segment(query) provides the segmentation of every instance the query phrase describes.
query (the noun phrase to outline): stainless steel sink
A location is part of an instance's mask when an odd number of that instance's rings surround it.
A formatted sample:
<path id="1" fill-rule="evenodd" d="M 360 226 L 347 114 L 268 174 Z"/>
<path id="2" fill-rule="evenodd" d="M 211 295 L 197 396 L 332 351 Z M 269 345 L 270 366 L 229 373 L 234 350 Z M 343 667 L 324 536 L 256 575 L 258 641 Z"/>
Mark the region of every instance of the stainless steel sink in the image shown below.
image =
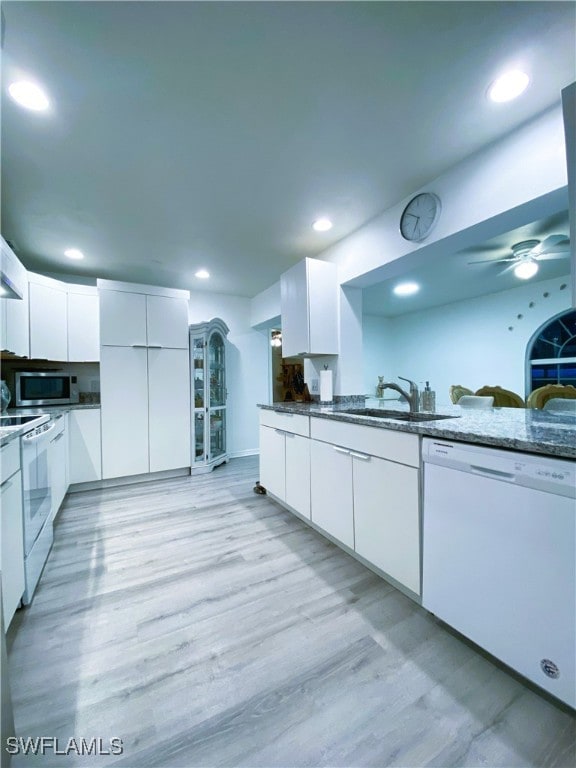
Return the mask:
<path id="1" fill-rule="evenodd" d="M 360 408 L 356 409 L 348 409 L 342 413 L 354 415 L 391 419 L 410 422 L 420 422 L 456 418 L 460 416 L 455 416 L 439 414 L 433 414 L 429 413 L 388 410 L 377 408 Z"/>

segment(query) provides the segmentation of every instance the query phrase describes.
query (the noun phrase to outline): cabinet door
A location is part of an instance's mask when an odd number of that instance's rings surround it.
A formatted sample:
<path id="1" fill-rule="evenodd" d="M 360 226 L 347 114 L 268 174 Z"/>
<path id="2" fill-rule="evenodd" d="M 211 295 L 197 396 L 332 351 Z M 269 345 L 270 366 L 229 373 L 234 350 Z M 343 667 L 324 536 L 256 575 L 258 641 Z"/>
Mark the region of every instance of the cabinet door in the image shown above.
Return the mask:
<path id="1" fill-rule="evenodd" d="M 30 348 L 30 357 L 58 361 L 67 361 L 67 306 L 65 290 L 56 287 L 30 282 L 29 287 Z"/>
<path id="2" fill-rule="evenodd" d="M 281 275 L 281 304 L 282 326 L 282 351 L 284 358 L 309 352 L 309 322 L 306 260 L 304 259 L 286 272 Z"/>
<path id="3" fill-rule="evenodd" d="M 2 572 L 2 585 L 4 620 L 5 629 L 7 629 L 17 608 L 25 588 L 24 561 L 23 522 L 21 478 L 21 474 L 19 470 L 0 486 L 1 540 L 1 557 L 0 568 Z"/>
<path id="4" fill-rule="evenodd" d="M 270 427 L 260 426 L 260 484 L 269 492 L 284 502 L 286 495 L 285 474 L 285 437 L 283 432 Z"/>
<path id="5" fill-rule="evenodd" d="M 4 323 L 2 338 L 2 349 L 6 349 L 15 354 L 22 357 L 29 357 L 30 353 L 29 336 L 29 292 L 28 281 L 23 281 L 23 296 L 22 300 L 10 299 L 5 299 L 1 300 L 2 306 L 2 315 Z"/>
<path id="6" fill-rule="evenodd" d="M 50 442 L 50 475 L 52 499 L 52 506 L 51 519 L 54 520 L 64 499 L 67 490 L 66 447 L 66 443 L 68 439 L 68 435 L 66 431 L 62 431 Z"/>
<path id="7" fill-rule="evenodd" d="M 350 548 L 354 548 L 354 525 L 352 483 L 352 460 L 348 451 L 334 445 L 311 440 L 311 520 L 333 537 Z"/>
<path id="8" fill-rule="evenodd" d="M 68 419 L 68 450 L 69 456 L 67 484 L 89 482 L 102 479 L 102 465 L 100 409 L 74 409 L 69 412 Z"/>
<path id="9" fill-rule="evenodd" d="M 99 299 L 97 294 L 92 295 L 80 293 L 71 293 L 67 294 L 68 308 L 68 361 L 99 361 L 100 355 L 99 308 Z"/>
<path id="10" fill-rule="evenodd" d="M 370 456 L 367 460 L 354 458 L 353 465 L 355 539 L 355 551 L 364 558 L 414 592 L 420 594 L 419 484 L 418 469 Z"/>
<path id="11" fill-rule="evenodd" d="M 188 300 L 181 298 L 175 298 L 153 295 L 148 295 L 146 299 L 147 305 L 147 340 L 148 346 L 184 349 L 188 350 L 189 342 L 188 311 Z"/>
<path id="12" fill-rule="evenodd" d="M 149 417 L 149 452 L 150 472 L 181 468 L 190 466 L 190 406 L 189 361 L 188 351 L 181 349 L 148 349 Z"/>
<path id="13" fill-rule="evenodd" d="M 103 479 L 145 473 L 149 472 L 148 423 L 148 393 L 147 348 L 103 346 L 101 350 L 100 376 L 101 388 L 102 450 Z"/>
<path id="14" fill-rule="evenodd" d="M 285 433 L 285 483 L 286 491 L 285 502 L 301 514 L 310 520 L 310 439 L 291 433 Z"/>
<path id="15" fill-rule="evenodd" d="M 137 346 L 143 347 L 147 345 L 146 321 L 146 295 L 142 294 L 102 289 L 99 293 L 100 317 L 100 345 L 126 346 L 124 347 Z"/>

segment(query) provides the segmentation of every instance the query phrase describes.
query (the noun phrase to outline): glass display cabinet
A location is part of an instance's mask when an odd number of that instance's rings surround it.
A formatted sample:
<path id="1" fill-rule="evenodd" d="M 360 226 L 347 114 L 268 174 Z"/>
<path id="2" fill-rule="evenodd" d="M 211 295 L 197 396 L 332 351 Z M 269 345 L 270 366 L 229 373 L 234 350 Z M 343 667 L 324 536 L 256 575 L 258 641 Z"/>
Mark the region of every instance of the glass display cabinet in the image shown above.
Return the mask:
<path id="1" fill-rule="evenodd" d="M 191 469 L 192 474 L 196 474 L 209 472 L 220 464 L 228 461 L 227 445 L 226 382 L 226 339 L 229 329 L 221 318 L 215 318 L 208 322 L 190 325 L 191 398 L 192 402 Z"/>

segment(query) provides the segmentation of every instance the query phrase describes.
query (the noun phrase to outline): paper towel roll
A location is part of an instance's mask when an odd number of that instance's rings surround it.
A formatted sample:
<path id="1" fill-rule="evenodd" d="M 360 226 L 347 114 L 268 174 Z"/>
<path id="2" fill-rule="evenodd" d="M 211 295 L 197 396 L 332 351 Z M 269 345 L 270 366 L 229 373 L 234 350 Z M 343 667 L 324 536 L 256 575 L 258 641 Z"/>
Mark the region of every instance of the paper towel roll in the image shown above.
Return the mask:
<path id="1" fill-rule="evenodd" d="M 332 370 L 322 370 L 320 373 L 320 400 L 323 402 L 332 402 L 333 398 L 333 385 Z"/>

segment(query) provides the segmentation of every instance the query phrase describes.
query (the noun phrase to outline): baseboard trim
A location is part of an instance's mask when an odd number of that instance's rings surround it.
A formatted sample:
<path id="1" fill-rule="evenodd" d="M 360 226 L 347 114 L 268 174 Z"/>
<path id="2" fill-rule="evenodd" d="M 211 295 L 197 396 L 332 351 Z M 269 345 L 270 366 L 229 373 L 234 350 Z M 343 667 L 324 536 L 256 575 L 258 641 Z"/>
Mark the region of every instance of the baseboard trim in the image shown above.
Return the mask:
<path id="1" fill-rule="evenodd" d="M 190 467 L 185 467 L 180 469 L 171 470 L 127 476 L 73 484 L 69 486 L 68 491 L 70 493 L 80 492 L 90 490 L 95 490 L 127 485 L 138 484 L 145 482 L 150 482 L 184 476 L 190 475 Z"/>
<path id="2" fill-rule="evenodd" d="M 248 449 L 234 452 L 228 454 L 230 458 L 238 458 L 246 456 L 250 456 L 259 455 L 259 449 Z"/>

